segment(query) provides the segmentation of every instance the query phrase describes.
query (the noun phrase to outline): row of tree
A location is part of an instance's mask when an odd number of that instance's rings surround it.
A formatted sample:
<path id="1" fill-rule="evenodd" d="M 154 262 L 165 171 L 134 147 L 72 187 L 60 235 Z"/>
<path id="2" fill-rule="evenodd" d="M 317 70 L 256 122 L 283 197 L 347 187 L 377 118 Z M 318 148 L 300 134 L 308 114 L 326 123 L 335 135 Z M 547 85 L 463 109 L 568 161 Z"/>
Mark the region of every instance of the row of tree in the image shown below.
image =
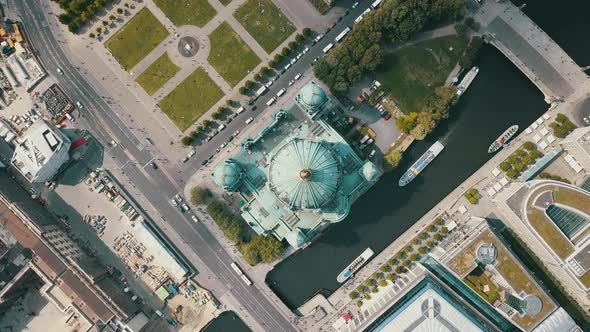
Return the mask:
<path id="1" fill-rule="evenodd" d="M 464 7 L 464 0 L 386 0 L 380 8 L 367 13 L 361 21 L 355 24 L 354 28 L 348 35 L 341 44 L 331 51 L 329 55 L 321 58 L 314 67 L 314 74 L 321 80 L 326 83 L 334 94 L 343 94 L 367 72 L 373 72 L 382 63 L 384 54 L 381 44 L 385 42 L 398 42 L 408 40 L 412 34 L 423 29 L 426 23 L 440 20 L 447 17 L 459 15 Z"/>
<path id="2" fill-rule="evenodd" d="M 553 134 L 557 137 L 561 138 L 565 138 L 574 128 L 575 130 L 575 126 L 568 117 L 561 113 L 560 113 L 556 116 L 556 120 L 549 125 L 553 130 Z"/>
<path id="3" fill-rule="evenodd" d="M 396 125 L 403 133 L 412 134 L 416 139 L 421 140 L 434 130 L 440 121 L 448 117 L 448 110 L 456 101 L 456 91 L 454 87 L 448 86 L 442 86 L 435 89 L 435 93 L 432 95 L 425 101 L 423 110 L 419 112 L 411 112 L 401 116 L 396 119 Z"/>
<path id="4" fill-rule="evenodd" d="M 253 266 L 261 262 L 269 263 L 275 260 L 282 256 L 284 249 L 283 244 L 275 237 L 271 235 L 258 235 L 250 236 L 245 223 L 241 218 L 233 213 L 222 203 L 212 199 L 211 193 L 207 188 L 199 187 L 194 187 L 191 191 L 191 202 L 195 205 L 203 205 L 207 204 L 207 212 L 218 226 L 226 238 L 236 245 L 241 253 L 246 262 Z"/>
<path id="5" fill-rule="evenodd" d="M 75 33 L 79 31 L 80 27 L 92 20 L 99 10 L 112 3 L 114 0 L 54 0 L 65 12 L 59 15 L 58 18 L 61 23 L 67 25 L 70 32 Z"/>

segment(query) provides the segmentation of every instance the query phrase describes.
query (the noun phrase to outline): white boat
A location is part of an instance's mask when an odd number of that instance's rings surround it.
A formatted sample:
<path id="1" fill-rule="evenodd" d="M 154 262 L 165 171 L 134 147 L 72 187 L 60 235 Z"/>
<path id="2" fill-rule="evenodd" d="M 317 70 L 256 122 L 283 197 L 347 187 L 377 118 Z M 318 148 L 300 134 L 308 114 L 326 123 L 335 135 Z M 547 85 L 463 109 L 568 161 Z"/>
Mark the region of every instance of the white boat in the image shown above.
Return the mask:
<path id="1" fill-rule="evenodd" d="M 375 254 L 370 248 L 367 248 L 350 264 L 338 275 L 337 280 L 340 283 L 342 283 L 352 276 L 357 270 L 361 268 L 364 264 L 368 262 L 370 258 Z"/>
<path id="2" fill-rule="evenodd" d="M 479 68 L 475 65 L 464 77 L 457 87 L 457 95 L 459 96 L 464 92 L 465 92 L 470 85 L 473 81 L 479 72 Z"/>

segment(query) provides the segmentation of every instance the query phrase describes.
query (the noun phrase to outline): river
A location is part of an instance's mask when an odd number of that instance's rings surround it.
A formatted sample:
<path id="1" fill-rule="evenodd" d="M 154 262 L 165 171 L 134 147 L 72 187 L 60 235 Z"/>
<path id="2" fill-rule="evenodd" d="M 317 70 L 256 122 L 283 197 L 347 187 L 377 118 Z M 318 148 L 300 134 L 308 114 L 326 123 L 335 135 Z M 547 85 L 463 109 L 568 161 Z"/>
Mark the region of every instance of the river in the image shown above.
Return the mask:
<path id="1" fill-rule="evenodd" d="M 512 2 L 518 6 L 525 4 L 523 11 L 528 16 L 554 40 L 558 43 L 561 47 L 576 63 L 582 67 L 590 66 L 590 45 L 588 42 L 588 31 L 590 31 L 590 21 L 585 18 L 585 13 L 590 12 L 590 1 L 586 0 L 562 0 L 558 2 L 551 0 L 513 0 Z"/>
<path id="2" fill-rule="evenodd" d="M 201 332 L 251 332 L 247 325 L 243 322 L 235 312 L 231 311 L 225 311 L 207 325 Z"/>
<path id="3" fill-rule="evenodd" d="M 320 290 L 327 296 L 340 286 L 336 280 L 338 273 L 366 248 L 371 247 L 376 253 L 382 250 L 431 209 L 449 193 L 491 158 L 486 149 L 494 139 L 512 124 L 519 124 L 523 130 L 548 109 L 541 92 L 510 62 L 492 46 L 484 45 L 476 62 L 480 69 L 479 75 L 451 112 L 450 118 L 444 122 L 424 141 L 416 143 L 405 153 L 403 161 L 397 170 L 384 176 L 374 187 L 354 204 L 347 219 L 327 229 L 325 233 L 301 253 L 288 258 L 276 266 L 267 276 L 267 283 L 290 308 L 295 309 Z M 402 188 L 398 187 L 397 182 L 402 173 L 436 140 L 440 140 L 447 148 L 412 183 Z"/>

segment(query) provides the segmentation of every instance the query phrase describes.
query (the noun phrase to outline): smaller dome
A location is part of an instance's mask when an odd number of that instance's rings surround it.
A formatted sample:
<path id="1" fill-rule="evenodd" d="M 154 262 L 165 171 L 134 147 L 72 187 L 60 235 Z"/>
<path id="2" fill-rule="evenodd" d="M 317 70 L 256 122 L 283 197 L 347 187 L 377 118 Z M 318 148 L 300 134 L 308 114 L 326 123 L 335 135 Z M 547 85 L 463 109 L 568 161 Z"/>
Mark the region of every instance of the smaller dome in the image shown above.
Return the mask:
<path id="1" fill-rule="evenodd" d="M 317 84 L 313 82 L 310 82 L 301 89 L 297 97 L 298 101 L 305 107 L 308 112 L 312 111 L 317 112 L 325 104 L 328 99 L 323 89 Z"/>
<path id="2" fill-rule="evenodd" d="M 222 187 L 227 190 L 231 190 L 236 189 L 240 182 L 242 175 L 240 167 L 231 160 L 227 160 L 215 168 L 213 175 L 214 182 L 218 185 Z"/>

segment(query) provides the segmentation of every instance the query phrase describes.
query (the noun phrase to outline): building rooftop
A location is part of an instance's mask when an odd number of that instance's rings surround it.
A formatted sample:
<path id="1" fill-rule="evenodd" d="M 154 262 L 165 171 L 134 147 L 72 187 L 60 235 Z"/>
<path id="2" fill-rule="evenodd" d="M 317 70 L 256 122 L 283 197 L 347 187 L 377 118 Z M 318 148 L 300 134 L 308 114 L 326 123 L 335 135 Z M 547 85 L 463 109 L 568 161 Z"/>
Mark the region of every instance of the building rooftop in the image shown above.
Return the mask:
<path id="1" fill-rule="evenodd" d="M 31 182 L 43 182 L 52 178 L 69 158 L 69 150 L 71 143 L 70 139 L 58 129 L 41 119 L 35 122 L 18 140 L 11 162 L 20 173 Z"/>

